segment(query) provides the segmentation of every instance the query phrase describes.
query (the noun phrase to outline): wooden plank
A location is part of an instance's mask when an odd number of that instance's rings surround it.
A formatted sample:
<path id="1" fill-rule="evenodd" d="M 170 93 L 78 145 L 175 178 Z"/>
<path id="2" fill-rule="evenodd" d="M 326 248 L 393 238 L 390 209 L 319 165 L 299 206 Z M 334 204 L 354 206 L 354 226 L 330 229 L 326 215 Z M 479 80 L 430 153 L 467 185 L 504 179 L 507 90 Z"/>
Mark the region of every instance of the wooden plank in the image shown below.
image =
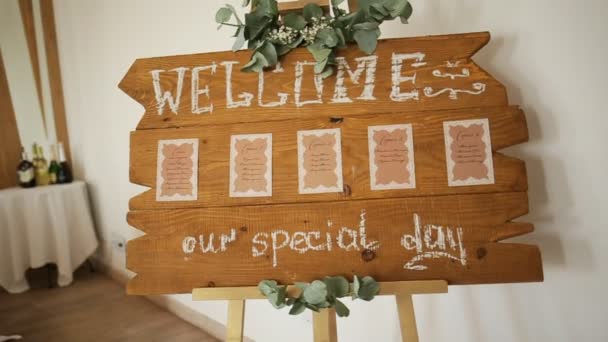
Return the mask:
<path id="1" fill-rule="evenodd" d="M 520 191 L 528 190 L 525 166 L 522 161 L 494 153 L 495 184 L 470 187 L 448 187 L 443 132 L 443 121 L 488 118 L 490 123 L 492 146 L 494 151 L 526 141 L 528 137 L 526 122 L 523 112 L 518 107 L 492 107 L 433 112 L 425 116 L 411 113 L 346 117 L 334 124 L 329 117 L 310 120 L 289 120 L 192 128 L 134 131 L 131 136 L 130 182 L 153 188 L 131 199 L 130 209 L 146 209 L 188 207 L 205 207 L 326 201 L 451 194 Z M 370 190 L 370 178 L 368 154 L 368 126 L 393 124 L 410 122 L 413 126 L 414 155 L 416 166 L 416 189 L 375 191 Z M 302 195 L 298 193 L 297 146 L 296 132 L 301 129 L 340 128 L 342 136 L 342 155 L 345 193 L 310 194 Z M 229 180 L 230 134 L 273 133 L 273 197 L 229 198 Z M 195 138 L 199 139 L 199 163 L 198 200 L 183 202 L 156 202 L 156 169 L 158 139 Z"/>
<path id="2" fill-rule="evenodd" d="M 66 118 L 61 74 L 54 15 L 53 0 L 39 0 L 41 13 L 47 63 L 48 73 L 50 85 L 50 90 L 52 102 L 57 140 L 63 142 L 65 150 L 65 155 L 68 162 L 71 162 L 71 150 Z"/>
<path id="3" fill-rule="evenodd" d="M 246 304 L 244 300 L 229 300 L 228 303 L 227 333 L 226 340 L 228 342 L 243 342 L 244 322 L 245 306 Z"/>
<path id="4" fill-rule="evenodd" d="M 397 295 L 396 298 L 398 312 L 400 324 L 400 328 L 403 342 L 418 342 L 418 336 L 415 315 L 413 303 L 411 295 Z"/>
<path id="5" fill-rule="evenodd" d="M 118 86 L 144 107 L 145 111 L 137 129 L 201 126 L 227 123 L 268 121 L 320 116 L 331 114 L 343 116 L 400 112 L 418 113 L 425 111 L 507 105 L 507 98 L 504 86 L 469 59 L 490 40 L 488 32 L 452 35 L 381 40 L 374 56 L 367 56 L 354 46 L 339 51 L 339 56 L 344 57 L 350 69 L 315 84 L 312 65 L 300 65 L 302 70 L 297 70 L 300 62 L 313 60 L 306 48 L 297 49 L 284 57 L 280 69 L 263 73 L 264 84 L 260 87 L 259 74 L 239 72 L 239 68 L 249 60 L 251 51 L 224 52 L 137 59 Z M 287 98 L 285 104 L 274 106 L 270 103 L 279 101 L 278 92 Z M 192 81 L 193 68 L 199 68 L 198 80 Z M 211 112 L 197 114 L 197 109 L 211 107 Z M 372 69 L 366 68 L 371 59 L 377 64 Z M 317 92 L 320 88 L 320 103 L 305 103 L 318 100 Z M 158 83 L 155 89 L 154 73 L 158 75 Z M 405 92 L 415 92 L 406 100 Z M 357 63 L 361 63 L 362 69 L 357 71 Z M 343 81 L 344 88 L 336 85 Z M 302 75 L 300 83 L 296 75 Z"/>
<path id="6" fill-rule="evenodd" d="M 423 294 L 446 293 L 448 290 L 448 283 L 444 280 L 431 280 L 429 281 L 414 281 L 392 282 L 380 282 L 380 295 L 402 295 Z M 233 287 L 211 288 L 196 288 L 192 290 L 192 301 L 226 300 L 267 299 L 260 291 L 257 286 L 252 287 Z M 290 297 L 299 297 L 301 290 L 293 285 L 287 287 L 287 292 Z"/>
<path id="7" fill-rule="evenodd" d="M 42 88 L 40 72 L 40 65 L 37 46 L 33 10 L 33 4 L 32 0 L 19 0 L 19 5 L 28 48 L 29 55 L 35 81 L 38 101 L 40 106 L 45 137 L 47 136 L 47 126 L 42 95 Z"/>
<path id="8" fill-rule="evenodd" d="M 0 50 L 0 189 L 11 187 L 17 185 L 17 178 L 16 169 L 20 159 L 20 150 L 21 144 L 11 97 L 1 52 Z"/>
<path id="9" fill-rule="evenodd" d="M 313 342 L 338 342 L 337 333 L 336 314 L 335 309 L 331 308 L 322 309 L 318 312 L 313 312 Z"/>
<path id="10" fill-rule="evenodd" d="M 322 278 L 328 275 L 371 275 L 379 281 L 446 279 L 450 284 L 468 284 L 536 281 L 542 280 L 542 269 L 539 250 L 536 246 L 496 243 L 497 230 L 508 230 L 511 236 L 515 234 L 505 223 L 528 212 L 526 192 L 335 202 L 331 204 L 301 204 L 177 210 L 147 210 L 130 212 L 127 219 L 131 225 L 146 232 L 146 236 L 127 242 L 127 267 L 138 274 L 128 285 L 128 292 L 133 294 L 186 293 L 197 287 L 253 286 L 263 279 L 274 279 L 285 284 Z M 204 245 L 207 249 L 213 233 L 213 249 L 203 253 L 199 238 L 203 235 Z M 427 227 L 435 227 L 427 241 L 424 237 Z M 438 229 L 442 231 L 444 242 L 437 245 Z M 184 247 L 184 240 L 195 239 L 194 245 Z M 415 236 L 420 236 L 420 249 L 414 244 Z M 306 243 L 304 233 L 318 234 L 307 238 L 312 242 Z M 370 247 L 375 240 L 380 244 L 379 248 Z M 331 251 L 325 242 L 331 240 Z M 404 238 L 409 248 L 403 245 Z"/>
<path id="11" fill-rule="evenodd" d="M 305 5 L 309 3 L 314 3 L 318 5 L 323 9 L 325 13 L 329 13 L 329 0 L 294 0 L 292 1 L 279 2 L 278 4 L 279 14 L 283 15 L 290 12 L 302 10 Z"/>

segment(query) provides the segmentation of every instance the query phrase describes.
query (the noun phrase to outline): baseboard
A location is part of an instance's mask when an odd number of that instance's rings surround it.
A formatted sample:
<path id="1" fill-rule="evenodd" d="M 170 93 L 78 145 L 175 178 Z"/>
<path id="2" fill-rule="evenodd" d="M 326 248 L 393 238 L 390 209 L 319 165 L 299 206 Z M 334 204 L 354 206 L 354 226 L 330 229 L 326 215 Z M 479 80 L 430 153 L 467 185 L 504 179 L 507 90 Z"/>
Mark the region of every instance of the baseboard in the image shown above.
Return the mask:
<path id="1" fill-rule="evenodd" d="M 172 313 L 181 319 L 193 325 L 222 341 L 226 340 L 226 326 L 222 324 L 202 313 L 197 311 L 170 297 L 166 296 L 143 296 L 160 307 Z M 130 278 L 126 273 L 95 260 L 95 268 L 101 272 L 107 274 L 110 278 L 119 283 L 125 285 Z M 256 342 L 252 339 L 245 337 L 244 342 Z"/>

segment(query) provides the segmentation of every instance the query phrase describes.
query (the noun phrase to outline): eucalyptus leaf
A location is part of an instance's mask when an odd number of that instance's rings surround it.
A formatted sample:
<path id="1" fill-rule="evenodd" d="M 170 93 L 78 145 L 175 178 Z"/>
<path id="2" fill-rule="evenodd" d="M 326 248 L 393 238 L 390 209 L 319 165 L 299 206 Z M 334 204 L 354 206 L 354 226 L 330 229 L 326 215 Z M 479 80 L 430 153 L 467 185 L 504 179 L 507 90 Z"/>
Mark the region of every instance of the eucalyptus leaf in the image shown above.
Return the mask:
<path id="1" fill-rule="evenodd" d="M 320 40 L 319 41 L 323 43 L 323 45 L 327 47 L 332 48 L 338 45 L 340 41 L 338 36 L 333 28 L 329 27 L 323 29 L 318 32 L 316 37 Z"/>
<path id="2" fill-rule="evenodd" d="M 327 65 L 325 68 L 325 70 L 321 73 L 318 75 L 323 79 L 325 79 L 333 74 L 334 70 L 335 69 L 331 66 Z"/>
<path id="3" fill-rule="evenodd" d="M 358 291 L 358 297 L 366 301 L 370 301 L 378 294 L 380 289 L 379 284 L 371 277 L 367 276 L 361 279 L 361 283 L 360 287 Z"/>
<path id="4" fill-rule="evenodd" d="M 412 15 L 413 13 L 413 8 L 411 4 L 411 3 L 408 2 L 407 6 L 401 14 L 400 17 L 402 23 L 407 24 L 409 19 Z"/>
<path id="5" fill-rule="evenodd" d="M 265 30 L 271 23 L 271 18 L 255 13 L 249 13 L 245 15 L 245 22 L 246 28 L 245 35 L 246 39 L 250 40 L 254 40 L 262 35 Z"/>
<path id="6" fill-rule="evenodd" d="M 354 33 L 354 38 L 358 45 L 361 50 L 370 55 L 373 54 L 376 49 L 377 45 L 377 41 L 380 34 L 378 29 L 374 30 L 359 30 Z"/>
<path id="7" fill-rule="evenodd" d="M 331 53 L 332 53 L 332 49 L 326 48 L 319 48 L 318 45 L 309 45 L 307 48 L 309 51 L 313 56 L 316 61 L 322 61 L 328 58 Z"/>
<path id="8" fill-rule="evenodd" d="M 283 17 L 283 22 L 285 26 L 292 28 L 296 30 L 303 30 L 307 23 L 304 17 L 301 15 L 295 12 L 290 12 L 292 13 L 289 13 Z"/>
<path id="9" fill-rule="evenodd" d="M 389 14 L 391 18 L 396 18 L 396 17 L 401 15 L 405 9 L 409 1 L 405 0 L 386 0 L 384 6 L 389 12 Z"/>
<path id="10" fill-rule="evenodd" d="M 356 30 L 365 30 L 369 31 L 378 29 L 379 25 L 377 22 L 363 22 L 365 23 L 361 23 L 353 25 L 353 28 Z"/>
<path id="11" fill-rule="evenodd" d="M 345 1 L 343 0 L 331 0 L 332 7 L 333 6 L 338 6 Z"/>
<path id="12" fill-rule="evenodd" d="M 327 58 L 321 61 L 317 61 L 314 66 L 314 70 L 315 74 L 321 74 L 325 69 L 328 63 L 328 59 Z"/>
<path id="13" fill-rule="evenodd" d="M 261 292 L 263 294 L 266 296 L 270 294 L 271 293 L 276 292 L 278 288 L 278 285 L 276 281 L 272 280 L 263 280 L 258 284 L 258 288 Z M 246 66 L 251 63 L 251 62 L 246 65 L 244 66 Z"/>
<path id="14" fill-rule="evenodd" d="M 357 275 L 354 275 L 352 287 L 353 288 L 352 293 L 352 298 L 354 299 L 358 298 L 358 293 L 360 289 L 360 280 Z"/>
<path id="15" fill-rule="evenodd" d="M 320 6 L 314 3 L 309 3 L 303 7 L 303 14 L 306 21 L 311 22 L 313 17 L 314 18 L 321 18 L 323 15 L 323 11 Z"/>
<path id="16" fill-rule="evenodd" d="M 250 61 L 245 65 L 243 67 L 240 71 L 249 72 L 262 72 L 264 67 L 269 65 L 265 58 L 261 53 L 256 51 L 253 55 Z"/>
<path id="17" fill-rule="evenodd" d="M 348 317 L 350 313 L 350 311 L 346 305 L 339 300 L 336 300 L 335 304 L 335 308 L 336 314 L 340 317 Z"/>
<path id="18" fill-rule="evenodd" d="M 245 28 L 246 27 L 242 26 L 237 29 L 237 37 L 232 47 L 232 51 L 236 51 L 241 49 L 246 41 L 245 36 Z"/>
<path id="19" fill-rule="evenodd" d="M 216 12 L 215 19 L 218 24 L 222 24 L 225 23 L 230 20 L 230 19 L 232 15 L 232 11 L 227 7 L 222 7 Z"/>
<path id="20" fill-rule="evenodd" d="M 303 297 L 308 304 L 315 305 L 322 303 L 326 301 L 327 293 L 327 288 L 324 282 L 318 280 L 314 280 L 303 292 Z"/>
<path id="21" fill-rule="evenodd" d="M 326 277 L 323 281 L 327 287 L 328 296 L 335 298 L 341 298 L 347 296 L 349 292 L 349 284 L 345 277 L 338 276 L 333 277 Z"/>
<path id="22" fill-rule="evenodd" d="M 295 301 L 289 312 L 290 315 L 298 315 L 305 311 L 306 307 L 305 303 L 302 301 L 298 301 Z"/>
<path id="23" fill-rule="evenodd" d="M 319 307 L 315 305 L 309 303 L 305 303 L 305 307 L 308 308 L 313 311 L 318 312 L 320 311 Z"/>
<path id="24" fill-rule="evenodd" d="M 261 53 L 269 64 L 264 66 L 269 66 L 276 65 L 278 61 L 278 57 L 277 52 L 275 47 L 271 42 L 267 41 L 261 46 L 256 50 Z"/>

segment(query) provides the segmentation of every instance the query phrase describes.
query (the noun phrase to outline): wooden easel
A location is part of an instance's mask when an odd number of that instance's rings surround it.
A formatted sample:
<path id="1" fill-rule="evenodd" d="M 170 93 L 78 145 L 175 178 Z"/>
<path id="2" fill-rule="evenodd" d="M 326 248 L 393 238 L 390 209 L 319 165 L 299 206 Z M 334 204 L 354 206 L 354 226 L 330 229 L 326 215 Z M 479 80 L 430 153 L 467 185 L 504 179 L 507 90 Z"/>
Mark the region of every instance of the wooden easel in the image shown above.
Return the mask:
<path id="1" fill-rule="evenodd" d="M 380 295 L 394 295 L 396 299 L 403 342 L 418 342 L 418 336 L 412 299 L 412 295 L 419 294 L 447 293 L 448 289 L 447 281 L 442 280 L 427 281 L 385 282 L 380 284 Z M 228 300 L 228 318 L 226 342 L 243 342 L 245 302 L 248 299 L 265 299 L 257 287 L 233 287 L 231 288 L 197 288 L 192 290 L 192 297 L 194 301 L 205 300 Z M 336 314 L 334 309 L 324 309 L 317 313 L 313 313 L 313 330 L 314 342 L 337 342 Z M 289 286 L 287 290 L 290 296 L 298 296 L 300 290 L 294 286 Z"/>

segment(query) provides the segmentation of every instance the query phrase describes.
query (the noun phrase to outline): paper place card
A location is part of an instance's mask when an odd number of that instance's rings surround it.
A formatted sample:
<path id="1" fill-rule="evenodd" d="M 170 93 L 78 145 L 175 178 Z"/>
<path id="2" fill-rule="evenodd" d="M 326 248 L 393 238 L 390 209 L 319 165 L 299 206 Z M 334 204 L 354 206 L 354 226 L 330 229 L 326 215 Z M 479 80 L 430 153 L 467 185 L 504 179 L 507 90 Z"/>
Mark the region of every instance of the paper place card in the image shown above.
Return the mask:
<path id="1" fill-rule="evenodd" d="M 231 135 L 230 170 L 230 197 L 261 197 L 272 196 L 272 134 L 250 134 L 246 135 Z"/>
<path id="2" fill-rule="evenodd" d="M 480 119 L 478 120 L 471 120 L 444 122 L 444 134 L 447 164 L 448 182 L 449 186 L 462 186 L 495 184 L 490 133 L 490 128 L 488 119 Z"/>
<path id="3" fill-rule="evenodd" d="M 198 139 L 180 139 L 176 140 L 158 140 L 157 165 L 156 201 L 192 201 L 197 200 L 198 182 L 198 161 L 199 143 Z"/>
<path id="4" fill-rule="evenodd" d="M 416 187 L 415 180 L 415 172 L 412 124 L 399 124 L 397 125 L 375 126 L 368 127 L 369 162 L 370 168 L 370 180 L 371 190 L 411 189 Z"/>
<path id="5" fill-rule="evenodd" d="M 297 135 L 298 145 L 298 160 L 299 194 L 305 194 L 339 192 L 343 191 L 342 161 L 341 148 L 341 134 L 340 129 L 321 129 L 319 130 L 298 131 Z"/>

